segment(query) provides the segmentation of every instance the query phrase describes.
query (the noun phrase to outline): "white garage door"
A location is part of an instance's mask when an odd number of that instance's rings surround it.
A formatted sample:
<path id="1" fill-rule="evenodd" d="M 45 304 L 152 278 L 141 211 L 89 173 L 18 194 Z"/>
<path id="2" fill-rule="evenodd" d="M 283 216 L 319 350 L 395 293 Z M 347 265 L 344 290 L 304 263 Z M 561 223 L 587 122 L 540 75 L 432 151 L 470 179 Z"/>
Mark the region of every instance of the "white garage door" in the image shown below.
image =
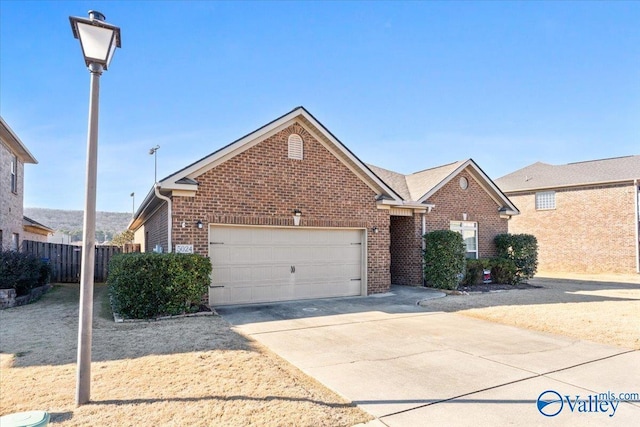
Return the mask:
<path id="1" fill-rule="evenodd" d="M 209 251 L 213 269 L 209 300 L 210 305 L 236 304 L 361 295 L 362 286 L 363 259 L 363 230 L 351 229 L 329 229 L 214 226 L 210 226 Z"/>

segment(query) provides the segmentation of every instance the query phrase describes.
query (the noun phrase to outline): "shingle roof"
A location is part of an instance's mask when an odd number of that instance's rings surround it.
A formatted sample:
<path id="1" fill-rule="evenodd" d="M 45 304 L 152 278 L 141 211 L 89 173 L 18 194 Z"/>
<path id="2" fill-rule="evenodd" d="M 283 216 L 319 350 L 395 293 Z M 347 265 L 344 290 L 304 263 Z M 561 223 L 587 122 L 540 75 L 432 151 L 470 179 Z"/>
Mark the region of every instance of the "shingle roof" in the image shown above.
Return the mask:
<path id="1" fill-rule="evenodd" d="M 485 189 L 499 205 L 512 215 L 520 214 L 518 210 L 507 197 L 480 168 L 472 159 L 467 159 L 405 175 L 369 164 L 366 166 L 406 201 L 422 203 L 427 202 L 431 196 L 463 170 L 468 170 L 475 180 L 484 184 Z"/>
<path id="2" fill-rule="evenodd" d="M 381 168 L 377 166 L 369 164 L 365 165 L 374 172 L 374 173 L 388 185 L 398 194 L 405 200 L 412 200 L 410 193 L 408 189 L 405 175 L 396 172 Z"/>
<path id="3" fill-rule="evenodd" d="M 37 227 L 52 233 L 54 232 L 54 230 L 26 216 L 23 216 L 23 225 L 26 226 L 30 226 Z"/>
<path id="4" fill-rule="evenodd" d="M 453 163 L 432 168 L 406 175 L 395 172 L 369 164 L 367 166 L 405 200 L 410 200 L 417 201 L 443 181 L 466 161 L 458 161 Z"/>
<path id="5" fill-rule="evenodd" d="M 428 193 L 469 160 L 453 162 L 452 163 L 420 171 L 406 176 L 407 185 L 411 194 L 413 200 L 418 200 Z"/>
<path id="6" fill-rule="evenodd" d="M 596 184 L 631 181 L 635 179 L 640 179 L 640 155 L 629 156 L 572 163 L 564 165 L 554 165 L 538 162 L 495 180 L 496 184 L 505 192 L 521 191 L 571 186 Z"/>

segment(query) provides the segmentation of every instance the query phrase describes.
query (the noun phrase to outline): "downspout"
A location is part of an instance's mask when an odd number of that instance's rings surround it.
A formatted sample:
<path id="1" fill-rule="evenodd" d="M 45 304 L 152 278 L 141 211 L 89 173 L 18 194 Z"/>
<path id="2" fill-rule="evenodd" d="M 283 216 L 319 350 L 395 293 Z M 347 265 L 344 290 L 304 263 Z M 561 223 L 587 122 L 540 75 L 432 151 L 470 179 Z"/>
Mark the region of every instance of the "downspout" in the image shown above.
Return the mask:
<path id="1" fill-rule="evenodd" d="M 427 285 L 426 284 L 426 281 L 424 275 L 425 262 L 424 253 L 426 246 L 424 236 L 426 233 L 426 218 L 425 213 L 421 213 L 422 225 L 421 243 L 422 247 L 422 270 L 423 286 Z"/>
<path id="2" fill-rule="evenodd" d="M 158 198 L 166 201 L 168 206 L 168 214 L 167 212 L 168 220 L 167 226 L 168 232 L 168 238 L 167 245 L 168 243 L 168 248 L 167 252 L 170 253 L 172 252 L 172 205 L 171 200 L 169 197 L 162 195 L 159 191 L 161 187 L 159 183 L 155 183 L 154 190 L 155 194 Z"/>
<path id="3" fill-rule="evenodd" d="M 636 272 L 640 274 L 640 205 L 640 189 L 638 186 L 638 179 L 634 179 L 634 186 L 635 208 L 635 218 L 634 222 L 635 226 L 635 233 L 636 265 Z"/>

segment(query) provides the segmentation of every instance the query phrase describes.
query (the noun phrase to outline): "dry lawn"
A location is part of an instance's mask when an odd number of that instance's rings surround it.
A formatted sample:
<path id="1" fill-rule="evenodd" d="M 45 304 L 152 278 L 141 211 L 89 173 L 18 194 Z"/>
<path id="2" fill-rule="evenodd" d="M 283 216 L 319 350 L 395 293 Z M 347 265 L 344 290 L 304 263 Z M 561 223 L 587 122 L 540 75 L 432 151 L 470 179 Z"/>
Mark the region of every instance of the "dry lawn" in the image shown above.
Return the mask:
<path id="1" fill-rule="evenodd" d="M 529 282 L 533 285 L 542 286 L 540 289 L 512 290 L 505 292 L 451 296 L 438 300 L 430 300 L 426 306 L 429 310 L 454 311 L 464 315 L 504 324 L 627 348 L 640 349 L 640 275 L 566 275 L 558 277 L 536 277 Z"/>
<path id="2" fill-rule="evenodd" d="M 75 388 L 78 311 L 78 285 L 60 285 L 34 304 L 0 311 L 0 415 L 36 409 L 45 410 L 52 414 L 52 424 L 66 426 L 210 426 L 214 425 L 235 426 L 349 426 L 369 420 L 370 416 L 308 377 L 258 344 L 233 332 L 222 318 L 216 316 L 175 319 L 154 322 L 115 324 L 110 316 L 104 285 L 96 287 L 94 312 L 91 404 L 75 408 Z"/>

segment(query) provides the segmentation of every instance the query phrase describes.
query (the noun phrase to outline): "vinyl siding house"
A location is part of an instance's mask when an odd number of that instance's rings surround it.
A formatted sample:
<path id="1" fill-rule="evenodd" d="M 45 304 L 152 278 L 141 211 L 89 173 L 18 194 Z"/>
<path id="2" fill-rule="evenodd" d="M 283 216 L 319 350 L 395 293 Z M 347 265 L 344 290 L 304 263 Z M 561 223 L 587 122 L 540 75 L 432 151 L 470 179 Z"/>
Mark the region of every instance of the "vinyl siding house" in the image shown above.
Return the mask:
<path id="1" fill-rule="evenodd" d="M 36 165 L 37 161 L 24 144 L 8 125 L 2 117 L 0 117 L 0 247 L 4 250 L 19 250 L 25 234 L 23 210 L 24 190 L 24 165 L 30 163 Z"/>
<path id="2" fill-rule="evenodd" d="M 198 253 L 210 257 L 213 268 L 209 299 L 211 305 L 238 304 L 313 298 L 365 295 L 389 291 L 391 283 L 422 285 L 421 237 L 423 226 L 452 228 L 452 221 L 464 227 L 467 222 L 479 221 L 490 211 L 491 220 L 476 222 L 479 230 L 507 231 L 507 216 L 517 214 L 517 210 L 471 160 L 448 165 L 437 171 L 404 176 L 365 164 L 303 107 L 299 107 L 158 182 L 139 207 L 129 227 L 144 251 L 156 250 Z M 476 253 L 489 255 L 492 250 L 481 231 Z M 468 186 L 461 191 L 461 177 L 467 178 Z M 454 205 L 452 213 L 444 211 Z"/>
<path id="3" fill-rule="evenodd" d="M 538 162 L 496 180 L 497 184 L 521 210 L 521 215 L 509 222 L 510 233 L 528 233 L 537 236 L 539 247 L 539 272 L 599 273 L 637 273 L 639 269 L 638 233 L 639 227 L 640 155 L 555 165 Z"/>

